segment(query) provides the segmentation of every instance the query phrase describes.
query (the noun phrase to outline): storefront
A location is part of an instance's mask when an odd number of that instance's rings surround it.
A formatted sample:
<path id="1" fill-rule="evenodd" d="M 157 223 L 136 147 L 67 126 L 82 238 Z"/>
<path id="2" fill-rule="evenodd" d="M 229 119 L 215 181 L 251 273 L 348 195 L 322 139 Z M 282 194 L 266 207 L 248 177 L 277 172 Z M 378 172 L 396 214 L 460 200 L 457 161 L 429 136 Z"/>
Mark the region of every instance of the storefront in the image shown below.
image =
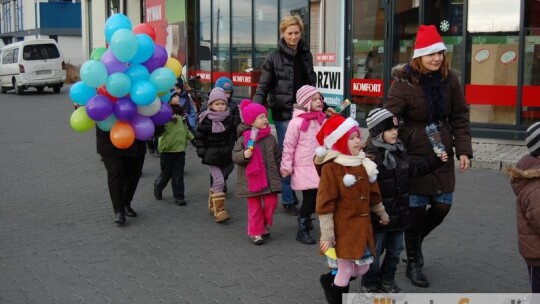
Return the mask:
<path id="1" fill-rule="evenodd" d="M 243 98 L 253 96 L 260 74 L 260 68 L 266 55 L 276 48 L 279 37 L 279 21 L 283 15 L 300 14 L 306 24 L 304 39 L 310 43 L 318 75 L 318 83 L 330 103 L 336 105 L 346 97 L 353 101 L 352 114 L 362 123 L 370 109 L 383 105 L 391 80 L 391 68 L 410 59 L 418 24 L 433 24 L 438 27 L 448 49 L 447 55 L 452 69 L 458 73 L 471 109 L 471 119 L 474 135 L 498 138 L 522 138 L 524 129 L 533 122 L 540 119 L 540 0 L 380 0 L 352 0 L 348 1 L 328 0 L 309 1 L 305 0 L 202 0 L 188 2 L 188 73 L 200 75 L 203 88 L 208 90 L 218 77 L 227 76 L 234 80 L 236 97 Z"/>
<path id="2" fill-rule="evenodd" d="M 169 53 L 185 64 L 185 76 L 199 75 L 204 93 L 208 91 L 220 76 L 231 77 L 235 86 L 234 96 L 238 99 L 253 97 L 259 79 L 265 56 L 276 48 L 279 37 L 279 22 L 284 15 L 299 14 L 305 22 L 304 40 L 310 45 L 318 78 L 317 84 L 331 105 L 337 105 L 346 98 L 354 101 L 346 114 L 354 116 L 362 125 L 369 110 L 382 105 L 391 83 L 391 69 L 398 64 L 405 63 L 410 59 L 418 24 L 433 24 L 437 26 L 448 49 L 446 54 L 453 70 L 458 74 L 471 110 L 471 119 L 474 136 L 514 139 L 521 139 L 527 126 L 540 119 L 540 0 L 277 0 L 143 0 L 134 3 L 121 0 L 107 1 L 107 8 L 99 1 L 83 0 L 83 40 L 88 54 L 95 47 L 104 45 L 104 38 L 96 34 L 102 32 L 103 22 L 110 13 L 122 12 L 135 21 L 145 22 L 155 25 L 161 43 L 166 44 Z M 118 9 L 114 10 L 108 3 L 117 3 Z"/>

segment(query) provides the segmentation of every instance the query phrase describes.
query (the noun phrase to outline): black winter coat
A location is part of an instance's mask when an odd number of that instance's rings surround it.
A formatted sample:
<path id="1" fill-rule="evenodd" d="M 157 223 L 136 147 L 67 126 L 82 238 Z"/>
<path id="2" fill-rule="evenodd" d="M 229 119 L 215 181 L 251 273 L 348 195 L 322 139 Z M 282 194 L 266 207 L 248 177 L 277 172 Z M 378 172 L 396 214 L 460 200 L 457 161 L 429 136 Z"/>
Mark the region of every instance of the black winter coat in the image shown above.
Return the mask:
<path id="1" fill-rule="evenodd" d="M 224 132 L 214 133 L 212 131 L 212 122 L 207 116 L 203 121 L 199 123 L 195 134 L 194 145 L 196 148 L 197 154 L 201 159 L 202 164 L 222 167 L 226 167 L 232 163 L 232 159 L 231 154 L 235 143 L 236 131 L 236 123 L 235 118 L 230 115 L 222 122 L 225 128 Z"/>
<path id="2" fill-rule="evenodd" d="M 146 154 L 146 142 L 135 139 L 134 143 L 130 147 L 123 149 L 116 148 L 113 144 L 110 139 L 110 132 L 103 131 L 96 126 L 96 143 L 97 153 L 101 155 L 107 155 L 130 156 L 138 156 Z"/>
<path id="3" fill-rule="evenodd" d="M 444 164 L 434 153 L 427 157 L 419 159 L 410 159 L 406 152 L 397 151 L 393 153 L 396 163 L 396 169 L 387 169 L 383 164 L 386 149 L 374 146 L 370 141 L 364 152 L 377 164 L 378 173 L 377 178 L 384 207 L 389 216 L 390 220 L 389 224 L 385 226 L 379 224 L 379 218 L 376 214 L 371 213 L 372 224 L 375 232 L 388 231 L 405 230 L 410 226 L 409 211 L 409 182 L 410 178 L 420 177 L 433 171 Z"/>
<path id="4" fill-rule="evenodd" d="M 296 92 L 293 90 L 295 73 L 306 73 L 310 82 L 305 84 L 316 86 L 317 77 L 313 67 L 313 58 L 308 46 L 301 39 L 298 45 L 296 54 L 286 44 L 281 38 L 278 49 L 267 55 L 263 65 L 261 77 L 253 99 L 255 103 L 263 104 L 268 95 L 268 105 L 272 110 L 272 119 L 278 121 L 284 121 L 292 119 L 293 106 L 296 101 Z M 304 67 L 304 71 L 294 71 L 294 56 L 301 56 Z"/>

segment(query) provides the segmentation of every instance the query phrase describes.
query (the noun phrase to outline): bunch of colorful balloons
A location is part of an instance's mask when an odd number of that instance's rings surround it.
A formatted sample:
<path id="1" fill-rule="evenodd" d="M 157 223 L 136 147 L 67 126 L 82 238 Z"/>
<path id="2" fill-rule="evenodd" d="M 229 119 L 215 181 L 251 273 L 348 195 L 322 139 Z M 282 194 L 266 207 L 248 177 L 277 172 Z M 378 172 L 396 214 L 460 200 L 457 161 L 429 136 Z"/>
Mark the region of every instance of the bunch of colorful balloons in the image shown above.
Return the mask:
<path id="1" fill-rule="evenodd" d="M 138 25 L 133 28 L 130 20 L 124 14 L 115 14 L 108 18 L 105 24 L 105 35 L 109 48 L 101 47 L 96 49 L 92 52 L 90 60 L 85 62 L 80 69 L 80 76 L 81 80 L 73 85 L 70 90 L 70 97 L 75 104 L 80 105 L 71 115 L 70 124 L 73 129 L 78 132 L 85 132 L 96 126 L 104 131 L 110 131 L 110 138 L 114 146 L 121 149 L 129 148 L 136 139 L 144 141 L 152 138 L 155 130 L 155 125 L 162 125 L 169 121 L 172 115 L 172 110 L 168 103 L 170 96 L 170 90 L 181 75 L 182 64 L 176 59 L 169 57 L 165 48 L 155 43 L 156 35 L 155 30 L 150 26 L 144 23 Z"/>

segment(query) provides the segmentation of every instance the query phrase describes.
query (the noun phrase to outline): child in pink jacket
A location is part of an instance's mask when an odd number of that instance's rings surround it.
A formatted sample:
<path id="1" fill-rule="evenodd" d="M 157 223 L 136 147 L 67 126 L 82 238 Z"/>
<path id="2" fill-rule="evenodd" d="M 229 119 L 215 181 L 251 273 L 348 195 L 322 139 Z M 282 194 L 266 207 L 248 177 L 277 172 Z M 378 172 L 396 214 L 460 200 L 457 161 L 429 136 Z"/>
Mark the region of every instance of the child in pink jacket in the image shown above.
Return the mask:
<path id="1" fill-rule="evenodd" d="M 315 212 L 315 207 L 319 177 L 315 168 L 313 161 L 318 144 L 316 140 L 316 135 L 320 129 L 325 119 L 322 97 L 317 88 L 309 85 L 304 85 L 297 92 L 296 98 L 297 102 L 293 112 L 293 117 L 289 123 L 285 136 L 283 147 L 282 158 L 280 170 L 282 177 L 286 177 L 291 175 L 291 188 L 294 190 L 302 190 L 303 201 L 298 214 L 298 228 L 296 240 L 304 244 L 311 245 L 316 243 L 316 240 L 310 236 L 310 232 L 313 228 L 312 223 L 311 214 Z"/>

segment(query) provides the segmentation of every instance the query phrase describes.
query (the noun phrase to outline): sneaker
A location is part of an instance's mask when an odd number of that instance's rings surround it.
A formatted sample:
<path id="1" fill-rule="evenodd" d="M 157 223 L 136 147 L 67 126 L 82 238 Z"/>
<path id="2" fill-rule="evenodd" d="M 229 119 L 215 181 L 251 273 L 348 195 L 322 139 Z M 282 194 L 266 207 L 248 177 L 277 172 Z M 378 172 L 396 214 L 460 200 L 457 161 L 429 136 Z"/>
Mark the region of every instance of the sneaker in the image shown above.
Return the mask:
<path id="1" fill-rule="evenodd" d="M 175 204 L 177 204 L 179 206 L 185 206 L 187 204 L 185 200 L 183 199 L 175 199 Z"/>
<path id="2" fill-rule="evenodd" d="M 397 285 L 393 279 L 389 279 L 391 280 L 381 280 L 380 284 L 379 285 L 380 290 L 385 293 L 399 293 L 401 290 Z"/>
<path id="3" fill-rule="evenodd" d="M 266 230 L 264 234 L 261 236 L 264 238 L 268 238 L 270 235 L 270 231 L 269 226 L 266 226 Z"/>
<path id="4" fill-rule="evenodd" d="M 377 285 L 370 285 L 372 284 L 366 285 L 362 284 L 360 288 L 360 291 L 363 293 L 378 293 L 379 291 L 379 289 Z"/>
<path id="5" fill-rule="evenodd" d="M 161 191 L 156 188 L 154 188 L 154 195 L 157 200 L 162 200 L 162 191 Z"/>
<path id="6" fill-rule="evenodd" d="M 285 212 L 290 215 L 297 216 L 298 214 L 298 210 L 296 206 L 297 205 L 291 204 L 282 204 L 283 208 L 284 212 Z"/>
<path id="7" fill-rule="evenodd" d="M 251 236 L 251 242 L 255 245 L 261 245 L 265 242 L 264 241 L 261 235 L 254 235 L 256 236 Z"/>

